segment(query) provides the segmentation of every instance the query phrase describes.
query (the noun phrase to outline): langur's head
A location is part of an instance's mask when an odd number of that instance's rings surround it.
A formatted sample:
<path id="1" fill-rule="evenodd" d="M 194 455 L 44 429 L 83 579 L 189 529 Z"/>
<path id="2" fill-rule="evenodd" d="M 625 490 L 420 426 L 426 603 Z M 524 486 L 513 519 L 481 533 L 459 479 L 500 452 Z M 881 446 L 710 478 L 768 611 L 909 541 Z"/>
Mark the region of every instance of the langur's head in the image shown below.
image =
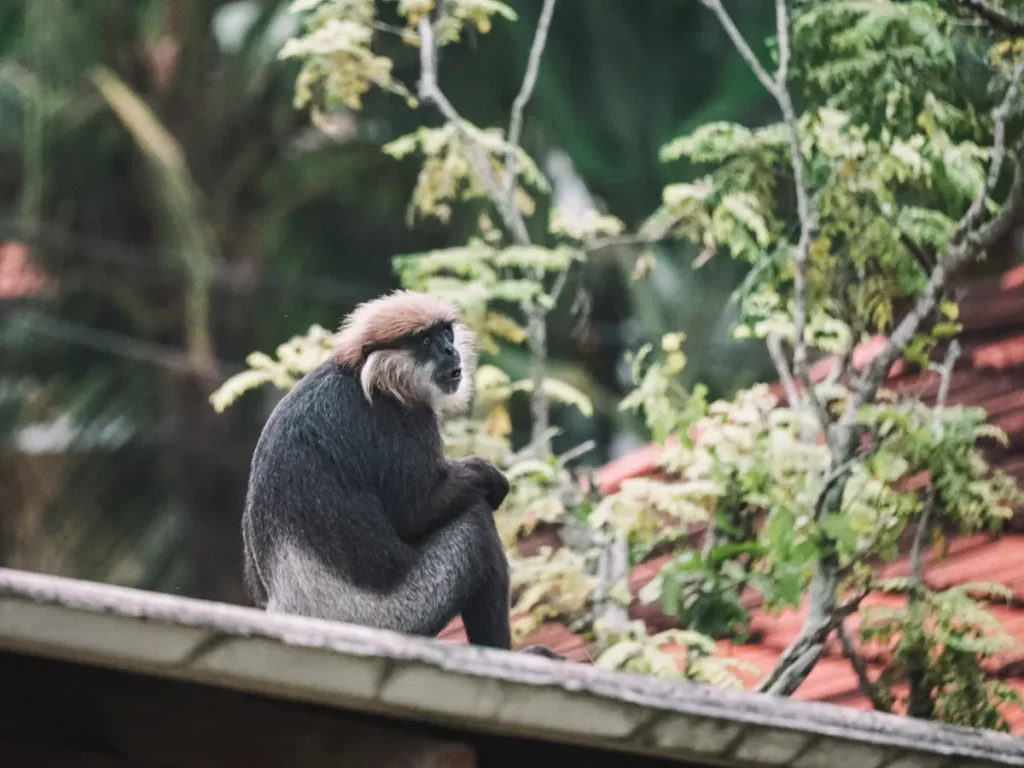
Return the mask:
<path id="1" fill-rule="evenodd" d="M 360 305 L 345 319 L 339 332 L 332 356 L 335 363 L 359 370 L 364 394 L 371 403 L 375 391 L 393 397 L 403 404 L 426 404 L 440 416 L 464 409 L 471 399 L 476 357 L 473 334 L 462 322 L 458 308 L 452 303 L 431 295 L 409 291 L 398 291 Z"/>

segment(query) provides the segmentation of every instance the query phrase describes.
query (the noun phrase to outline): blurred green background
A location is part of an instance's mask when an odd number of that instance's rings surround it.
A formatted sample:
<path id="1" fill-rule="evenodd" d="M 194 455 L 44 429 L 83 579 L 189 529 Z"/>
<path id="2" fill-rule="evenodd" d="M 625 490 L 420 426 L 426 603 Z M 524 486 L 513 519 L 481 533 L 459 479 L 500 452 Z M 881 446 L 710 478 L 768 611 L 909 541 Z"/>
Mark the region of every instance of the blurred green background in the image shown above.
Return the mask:
<path id="1" fill-rule="evenodd" d="M 372 93 L 361 112 L 335 114 L 326 135 L 291 105 L 296 62 L 276 60 L 277 51 L 296 23 L 284 0 L 3 0 L 0 11 L 0 565 L 242 603 L 239 520 L 251 452 L 277 392 L 248 394 L 222 416 L 209 407 L 208 394 L 255 349 L 268 351 L 315 322 L 332 329 L 354 304 L 397 286 L 389 257 L 464 241 L 469 221 L 407 227 L 405 216 L 419 161 L 397 162 L 381 153 L 378 146 L 434 117 L 386 94 Z M 663 185 L 693 177 L 693 168 L 658 162 L 660 145 L 708 120 L 731 119 L 754 125 L 773 119 L 773 106 L 712 17 L 697 3 L 674 0 L 562 0 L 557 7 L 535 97 L 528 108 L 524 144 L 552 178 L 560 203 L 594 205 L 635 227 L 658 205 Z M 672 329 L 687 332 L 688 380 L 703 380 L 718 397 L 766 376 L 770 365 L 760 346 L 729 341 L 730 293 L 742 277 L 739 266 L 722 258 L 692 270 L 693 251 L 658 249 L 655 273 L 642 281 L 630 281 L 636 250 L 606 250 L 592 260 L 567 294 L 587 297 L 584 323 L 567 317 L 568 300 L 549 324 L 554 369 L 591 393 L 598 413 L 592 421 L 556 408 L 557 451 L 593 438 L 598 444 L 588 461 L 601 464 L 647 439 L 640 424 L 617 413 L 617 401 L 629 385 L 623 353 Z M 520 18 L 444 51 L 441 84 L 465 117 L 481 126 L 504 126 L 520 80 L 542 0 L 512 0 Z M 746 0 L 726 3 L 749 40 L 762 47 L 775 22 L 771 3 Z M 216 363 L 212 377 L 198 376 L 187 362 L 190 340 L 200 339 Z M 91 74 L 98 65 L 117 76 L 129 90 L 114 99 Z M 526 371 L 522 350 L 507 350 L 497 363 L 517 376 Z M 397 75 L 414 82 L 418 63 L 395 46 Z M 195 286 L 212 285 L 209 307 L 194 302 Z M 155 128 L 133 110 L 136 98 L 154 113 Z M 516 426 L 526 426 L 525 401 Z"/>

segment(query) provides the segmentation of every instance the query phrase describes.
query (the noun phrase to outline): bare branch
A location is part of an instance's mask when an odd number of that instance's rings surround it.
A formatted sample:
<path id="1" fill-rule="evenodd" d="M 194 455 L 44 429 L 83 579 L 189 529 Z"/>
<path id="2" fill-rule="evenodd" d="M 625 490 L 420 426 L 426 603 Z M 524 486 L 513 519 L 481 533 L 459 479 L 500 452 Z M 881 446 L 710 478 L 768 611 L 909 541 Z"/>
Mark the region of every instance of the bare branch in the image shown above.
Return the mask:
<path id="1" fill-rule="evenodd" d="M 1003 9 L 992 5 L 986 0 L 959 0 L 960 5 L 968 9 L 989 23 L 993 28 L 1014 36 L 1024 34 L 1024 20 L 1014 16 Z"/>
<path id="2" fill-rule="evenodd" d="M 714 13 L 740 54 L 746 61 L 755 75 L 765 88 L 774 97 L 778 99 L 776 83 L 761 64 L 719 0 L 701 0 L 702 4 Z"/>
<path id="3" fill-rule="evenodd" d="M 528 59 L 527 67 L 521 87 L 513 103 L 509 128 L 507 138 L 508 146 L 505 164 L 505 194 L 511 203 L 517 173 L 517 153 L 520 142 L 525 108 L 532 96 L 538 76 L 540 63 L 546 43 L 555 6 L 557 0 L 544 0 Z"/>
<path id="4" fill-rule="evenodd" d="M 531 97 L 536 84 L 541 60 L 553 15 L 556 0 L 545 0 L 534 36 L 523 81 L 513 104 L 508 134 L 504 170 L 505 174 L 503 196 L 505 208 L 519 213 L 514 198 L 517 175 L 517 154 L 519 150 L 525 108 Z M 533 388 L 531 403 L 532 431 L 532 444 L 538 458 L 547 458 L 551 451 L 548 434 L 549 408 L 544 383 L 546 376 L 547 345 L 546 310 L 534 302 L 527 310 L 527 327 L 531 377 Z M 556 302 L 568 279 L 571 264 L 559 276 L 554 287 L 553 297 Z"/>
<path id="5" fill-rule="evenodd" d="M 625 534 L 621 532 L 606 532 L 602 542 L 598 570 L 598 583 L 594 599 L 596 616 L 603 626 L 598 638 L 598 644 L 603 650 L 606 645 L 608 634 L 623 634 L 628 630 L 629 624 L 628 608 L 617 601 L 615 595 L 617 586 L 628 586 L 629 569 L 628 560 L 628 544 Z"/>
<path id="6" fill-rule="evenodd" d="M 911 550 L 911 576 L 919 582 L 921 581 L 923 569 L 922 561 L 925 542 L 937 502 L 934 480 L 923 508 L 913 540 Z M 958 340 L 953 340 L 950 344 L 944 361 L 939 368 L 940 382 L 936 402 L 936 409 L 945 407 L 952 378 L 952 374 L 961 352 L 961 348 Z"/>
<path id="7" fill-rule="evenodd" d="M 527 245 L 530 241 L 524 220 L 518 208 L 508 202 L 491 167 L 485 152 L 474 136 L 473 131 L 440 89 L 437 80 L 436 36 L 433 25 L 428 16 L 424 15 L 419 22 L 421 75 L 419 83 L 419 95 L 424 102 L 433 103 L 445 119 L 453 124 L 460 132 L 467 143 L 475 169 L 486 189 L 488 196 L 496 207 L 505 225 L 511 232 L 517 244 Z"/>
<path id="8" fill-rule="evenodd" d="M 984 204 L 998 180 L 1005 156 L 1006 146 L 1005 142 L 1006 124 L 1014 108 L 1019 92 L 1020 81 L 1024 75 L 1024 55 L 1021 55 L 1012 73 L 1010 84 L 1001 102 L 993 112 L 994 128 L 994 140 L 990 160 L 990 165 L 986 180 L 969 209 L 961 219 L 951 242 L 958 243 L 981 215 Z"/>
<path id="9" fill-rule="evenodd" d="M 558 456 L 558 464 L 562 467 L 577 459 L 593 450 L 597 445 L 594 440 L 587 440 L 582 443 Z"/>
<path id="10" fill-rule="evenodd" d="M 782 113 L 789 132 L 791 160 L 794 173 L 794 182 L 800 228 L 800 237 L 797 245 L 794 295 L 794 342 L 793 363 L 794 371 L 806 390 L 807 396 L 821 422 L 822 429 L 827 431 L 830 421 L 827 413 L 818 400 L 809 377 L 806 344 L 804 337 L 807 318 L 807 268 L 810 248 L 816 224 L 812 210 L 805 172 L 798 121 L 786 84 L 788 75 L 789 47 L 788 18 L 786 0 L 776 0 L 777 31 L 779 43 L 779 66 L 774 94 Z"/>
<path id="11" fill-rule="evenodd" d="M 781 345 L 781 340 L 778 334 L 773 332 L 768 335 L 766 342 L 770 355 L 791 408 L 799 408 L 802 401 L 797 390 Z"/>
<path id="12" fill-rule="evenodd" d="M 846 625 L 843 621 L 837 627 L 837 633 L 843 650 L 843 654 L 849 661 L 857 676 L 859 685 L 862 691 L 871 702 L 874 709 L 883 712 L 891 712 L 890 708 L 882 696 L 877 687 L 869 678 L 866 664 L 855 648 Z"/>

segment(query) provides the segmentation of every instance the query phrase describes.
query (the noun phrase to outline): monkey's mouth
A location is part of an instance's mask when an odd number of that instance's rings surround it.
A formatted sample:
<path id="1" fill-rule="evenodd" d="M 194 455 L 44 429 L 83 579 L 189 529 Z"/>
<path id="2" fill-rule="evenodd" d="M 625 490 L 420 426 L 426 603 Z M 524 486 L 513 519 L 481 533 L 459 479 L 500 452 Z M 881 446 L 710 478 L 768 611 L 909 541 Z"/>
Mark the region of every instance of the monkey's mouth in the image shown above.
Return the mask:
<path id="1" fill-rule="evenodd" d="M 441 371 L 436 375 L 435 379 L 439 387 L 446 393 L 451 393 L 455 391 L 461 382 L 462 374 L 462 369 L 460 365 L 455 367 Z"/>

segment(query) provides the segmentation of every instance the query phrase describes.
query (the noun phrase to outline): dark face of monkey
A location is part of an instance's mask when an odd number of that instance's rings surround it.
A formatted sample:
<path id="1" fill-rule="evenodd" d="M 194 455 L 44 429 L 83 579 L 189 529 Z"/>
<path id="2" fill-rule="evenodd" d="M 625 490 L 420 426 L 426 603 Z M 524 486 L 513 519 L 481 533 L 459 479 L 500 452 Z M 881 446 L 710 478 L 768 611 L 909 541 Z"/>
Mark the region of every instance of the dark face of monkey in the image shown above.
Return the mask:
<path id="1" fill-rule="evenodd" d="M 429 373 L 433 384 L 445 394 L 450 395 L 458 389 L 462 379 L 462 358 L 456 346 L 454 332 L 451 324 L 443 323 L 415 336 L 409 341 L 409 350 L 415 359 L 418 366 Z"/>

